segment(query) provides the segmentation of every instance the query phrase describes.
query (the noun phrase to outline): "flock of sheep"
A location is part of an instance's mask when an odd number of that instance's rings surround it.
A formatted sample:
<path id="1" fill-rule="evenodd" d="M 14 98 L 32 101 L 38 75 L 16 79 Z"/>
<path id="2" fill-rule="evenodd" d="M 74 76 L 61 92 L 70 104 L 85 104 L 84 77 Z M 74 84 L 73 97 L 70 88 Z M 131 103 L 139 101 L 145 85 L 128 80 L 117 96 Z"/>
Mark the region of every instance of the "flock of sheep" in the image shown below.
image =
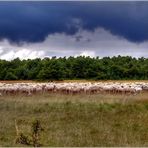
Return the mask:
<path id="1" fill-rule="evenodd" d="M 116 94 L 136 94 L 140 93 L 144 90 L 148 90 L 148 83 L 144 82 L 89 82 L 83 83 L 73 82 L 65 83 L 67 82 L 59 83 L 52 83 L 54 82 L 50 83 L 8 83 L 0 83 L 0 96 L 6 95 L 8 94 L 13 95 L 20 94 L 24 94 L 29 96 L 34 94 L 41 93 L 53 93 L 72 94 L 82 94 L 80 93 L 89 94 L 95 94 L 100 93 L 105 94 L 103 93 Z"/>

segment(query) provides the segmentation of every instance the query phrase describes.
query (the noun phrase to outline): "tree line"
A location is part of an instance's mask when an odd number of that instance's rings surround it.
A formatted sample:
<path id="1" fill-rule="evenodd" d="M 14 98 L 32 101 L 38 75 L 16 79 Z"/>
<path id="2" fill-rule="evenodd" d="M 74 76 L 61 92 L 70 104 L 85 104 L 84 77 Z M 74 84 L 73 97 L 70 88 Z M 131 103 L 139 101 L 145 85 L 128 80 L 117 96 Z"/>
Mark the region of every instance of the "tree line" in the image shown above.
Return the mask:
<path id="1" fill-rule="evenodd" d="M 80 56 L 78 57 L 71 57 L 65 58 L 67 57 L 59 58 L 55 57 L 49 58 L 40 59 L 40 58 L 33 59 L 21 60 L 19 58 L 9 61 L 4 60 L 0 60 L 0 80 L 54 80 L 75 79 L 84 79 L 105 80 L 127 80 L 129 79 L 134 80 L 139 79 L 139 80 L 143 79 L 144 80 L 148 79 L 148 58 L 135 58 L 128 56 L 107 57 L 101 58 L 97 57 L 93 58 L 89 57 Z"/>

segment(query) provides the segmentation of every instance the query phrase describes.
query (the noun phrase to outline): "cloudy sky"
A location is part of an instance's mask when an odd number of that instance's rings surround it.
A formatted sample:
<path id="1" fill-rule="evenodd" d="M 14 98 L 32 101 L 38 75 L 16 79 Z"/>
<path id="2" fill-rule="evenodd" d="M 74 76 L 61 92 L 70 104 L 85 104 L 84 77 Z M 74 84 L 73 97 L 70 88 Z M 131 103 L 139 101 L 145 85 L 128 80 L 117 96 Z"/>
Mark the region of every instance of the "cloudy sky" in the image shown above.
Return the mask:
<path id="1" fill-rule="evenodd" d="M 148 1 L 142 2 L 127 1 L 125 2 L 118 1 L 118 2 L 106 1 L 80 2 L 76 1 L 58 2 L 47 1 L 41 2 L 29 2 L 25 1 L 19 2 L 1 2 L 0 3 L 0 59 L 10 60 L 18 57 L 21 59 L 50 57 L 55 56 L 59 57 L 68 56 L 79 56 L 79 55 L 104 57 L 105 56 L 118 56 L 116 55 L 139 57 L 148 57 Z"/>

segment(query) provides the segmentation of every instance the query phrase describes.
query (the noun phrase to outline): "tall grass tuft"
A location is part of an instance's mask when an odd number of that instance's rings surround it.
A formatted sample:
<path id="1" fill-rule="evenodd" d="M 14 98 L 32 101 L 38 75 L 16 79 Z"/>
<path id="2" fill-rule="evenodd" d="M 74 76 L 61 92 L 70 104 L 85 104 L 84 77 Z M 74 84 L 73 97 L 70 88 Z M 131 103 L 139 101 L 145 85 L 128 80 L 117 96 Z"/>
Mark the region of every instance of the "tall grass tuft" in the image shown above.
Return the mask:
<path id="1" fill-rule="evenodd" d="M 23 133 L 19 131 L 18 126 L 16 120 L 15 121 L 15 126 L 16 132 L 17 138 L 16 136 L 15 143 L 18 144 L 22 144 L 24 145 L 38 147 L 43 145 L 40 143 L 40 134 L 42 130 L 43 132 L 43 127 L 42 129 L 41 123 L 40 121 L 36 119 L 37 120 L 35 120 L 32 122 L 31 131 L 30 135 L 26 135 Z"/>

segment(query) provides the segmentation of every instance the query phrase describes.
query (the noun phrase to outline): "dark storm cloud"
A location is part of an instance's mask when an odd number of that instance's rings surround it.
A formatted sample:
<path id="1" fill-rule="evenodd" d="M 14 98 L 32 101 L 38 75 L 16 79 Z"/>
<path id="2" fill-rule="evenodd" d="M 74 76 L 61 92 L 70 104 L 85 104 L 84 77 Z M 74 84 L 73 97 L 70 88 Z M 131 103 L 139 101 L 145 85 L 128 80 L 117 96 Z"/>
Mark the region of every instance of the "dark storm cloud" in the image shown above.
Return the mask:
<path id="1" fill-rule="evenodd" d="M 148 2 L 94 2 L 74 2 L 68 1 L 70 2 L 53 2 L 49 1 L 47 2 L 0 2 L 0 39 L 7 39 L 12 42 L 16 43 L 21 42 L 39 42 L 44 40 L 49 35 L 55 33 L 65 33 L 71 35 L 75 34 L 80 28 L 86 30 L 90 31 L 94 31 L 96 28 L 101 27 L 109 31 L 113 34 L 123 37 L 130 41 L 137 42 L 142 42 L 148 40 Z M 77 39 L 78 41 L 81 39 Z"/>

